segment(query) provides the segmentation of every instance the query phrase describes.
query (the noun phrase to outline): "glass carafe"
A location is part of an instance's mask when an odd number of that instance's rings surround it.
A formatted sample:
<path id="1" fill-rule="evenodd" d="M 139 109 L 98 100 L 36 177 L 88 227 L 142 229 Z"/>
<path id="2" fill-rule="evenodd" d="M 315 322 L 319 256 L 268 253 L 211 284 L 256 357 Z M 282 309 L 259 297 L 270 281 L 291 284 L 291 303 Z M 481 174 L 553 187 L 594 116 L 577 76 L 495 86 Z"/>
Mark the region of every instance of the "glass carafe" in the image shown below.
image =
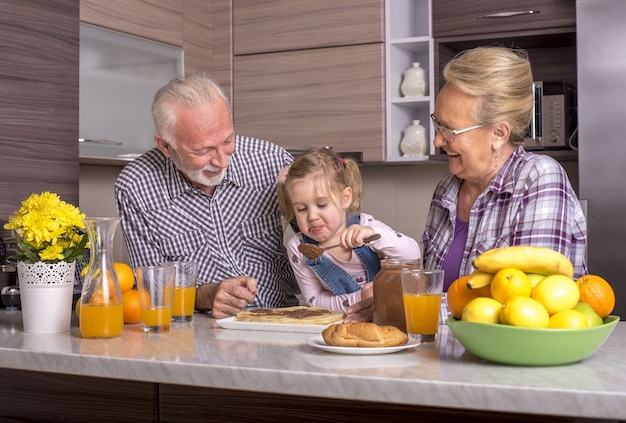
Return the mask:
<path id="1" fill-rule="evenodd" d="M 98 218 L 84 218 L 90 244 L 90 259 L 88 271 L 83 280 L 79 321 L 81 336 L 85 338 L 110 338 L 120 336 L 123 329 L 123 309 L 121 293 L 112 258 L 112 248 L 114 235 L 120 220 L 118 218 L 98 217 Z"/>

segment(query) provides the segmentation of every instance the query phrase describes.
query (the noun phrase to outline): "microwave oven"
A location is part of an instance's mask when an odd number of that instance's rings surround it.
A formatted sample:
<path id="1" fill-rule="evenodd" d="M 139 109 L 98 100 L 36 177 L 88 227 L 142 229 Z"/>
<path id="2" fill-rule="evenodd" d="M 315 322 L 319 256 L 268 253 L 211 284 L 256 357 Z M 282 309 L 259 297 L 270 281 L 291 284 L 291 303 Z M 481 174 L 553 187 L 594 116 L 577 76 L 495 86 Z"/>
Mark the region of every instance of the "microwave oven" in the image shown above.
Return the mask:
<path id="1" fill-rule="evenodd" d="M 575 89 L 565 81 L 534 81 L 533 86 L 535 101 L 531 121 L 524 139 L 524 148 L 529 149 L 577 149 L 577 98 Z"/>

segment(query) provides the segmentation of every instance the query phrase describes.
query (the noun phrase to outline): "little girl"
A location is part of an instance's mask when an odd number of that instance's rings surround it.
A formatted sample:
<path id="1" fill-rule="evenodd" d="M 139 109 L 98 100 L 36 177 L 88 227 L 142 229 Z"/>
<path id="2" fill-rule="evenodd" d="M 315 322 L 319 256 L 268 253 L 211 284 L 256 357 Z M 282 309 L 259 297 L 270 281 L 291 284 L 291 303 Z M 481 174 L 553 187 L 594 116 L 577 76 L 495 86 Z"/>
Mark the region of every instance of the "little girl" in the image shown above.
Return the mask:
<path id="1" fill-rule="evenodd" d="M 298 156 L 288 168 L 283 169 L 278 179 L 278 199 L 285 221 L 290 222 L 295 218 L 299 231 L 287 242 L 287 250 L 291 265 L 305 301 L 310 306 L 316 306 L 345 312 L 349 306 L 372 296 L 372 281 L 381 268 L 380 259 L 387 258 L 413 260 L 422 258 L 419 246 L 414 239 L 399 233 L 370 215 L 360 212 L 362 194 L 361 177 L 357 163 L 351 159 L 344 159 L 328 148 L 310 149 Z M 318 259 L 311 260 L 300 253 L 297 246 L 302 243 L 310 243 L 324 247 L 338 244 L 342 246 L 328 250 Z M 382 235 L 379 239 L 365 245 L 362 240 L 376 233 Z"/>

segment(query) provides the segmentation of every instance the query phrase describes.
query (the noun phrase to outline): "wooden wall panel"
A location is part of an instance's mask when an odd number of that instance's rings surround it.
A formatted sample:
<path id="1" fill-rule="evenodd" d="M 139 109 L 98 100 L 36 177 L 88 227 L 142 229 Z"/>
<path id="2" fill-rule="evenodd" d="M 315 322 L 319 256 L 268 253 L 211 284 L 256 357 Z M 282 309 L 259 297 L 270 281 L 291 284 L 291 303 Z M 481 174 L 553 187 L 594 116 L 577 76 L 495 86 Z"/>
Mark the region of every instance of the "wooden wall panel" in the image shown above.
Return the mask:
<path id="1" fill-rule="evenodd" d="M 334 46 L 384 42 L 384 0 L 297 0 L 267 0 L 261 1 L 233 0 L 234 41 L 234 55 Z"/>
<path id="2" fill-rule="evenodd" d="M 103 27 L 178 46 L 183 46 L 182 18 L 183 0 L 110 0 L 106 1 L 96 0 L 80 0 L 80 21 Z"/>
<path id="3" fill-rule="evenodd" d="M 54 191 L 64 200 L 78 206 L 78 189 L 79 173 L 78 154 L 79 14 L 78 2 L 71 0 L 0 0 L 0 86 L 0 234 L 3 238 L 13 235 L 2 229 L 8 218 L 31 192 Z"/>
<path id="4" fill-rule="evenodd" d="M 337 152 L 362 151 L 366 161 L 379 161 L 383 159 L 384 139 L 384 114 L 383 44 L 366 44 L 361 45 L 239 56 L 234 57 L 234 115 L 235 127 L 239 134 L 264 138 L 285 147 L 317 146 L 322 145 L 332 146 Z"/>

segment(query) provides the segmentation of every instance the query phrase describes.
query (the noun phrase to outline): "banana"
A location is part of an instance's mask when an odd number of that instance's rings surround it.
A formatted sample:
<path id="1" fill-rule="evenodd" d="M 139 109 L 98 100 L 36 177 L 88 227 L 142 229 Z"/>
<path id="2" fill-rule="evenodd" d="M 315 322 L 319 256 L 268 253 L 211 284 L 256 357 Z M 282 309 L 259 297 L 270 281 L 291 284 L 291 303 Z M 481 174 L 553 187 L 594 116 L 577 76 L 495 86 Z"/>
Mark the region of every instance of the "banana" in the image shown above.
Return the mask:
<path id="1" fill-rule="evenodd" d="M 481 270 L 475 269 L 470 275 L 468 280 L 466 284 L 468 289 L 478 289 L 486 286 L 490 284 L 493 278 L 494 274 L 492 273 L 485 272 Z"/>
<path id="2" fill-rule="evenodd" d="M 533 246 L 511 246 L 507 247 L 497 248 L 486 251 L 474 259 L 473 264 L 474 268 L 489 273 L 496 273 L 500 270 L 506 268 L 515 268 L 527 273 L 537 273 L 545 275 L 559 274 L 573 278 L 574 272 L 573 264 L 567 257 L 560 253 L 545 247 Z"/>

